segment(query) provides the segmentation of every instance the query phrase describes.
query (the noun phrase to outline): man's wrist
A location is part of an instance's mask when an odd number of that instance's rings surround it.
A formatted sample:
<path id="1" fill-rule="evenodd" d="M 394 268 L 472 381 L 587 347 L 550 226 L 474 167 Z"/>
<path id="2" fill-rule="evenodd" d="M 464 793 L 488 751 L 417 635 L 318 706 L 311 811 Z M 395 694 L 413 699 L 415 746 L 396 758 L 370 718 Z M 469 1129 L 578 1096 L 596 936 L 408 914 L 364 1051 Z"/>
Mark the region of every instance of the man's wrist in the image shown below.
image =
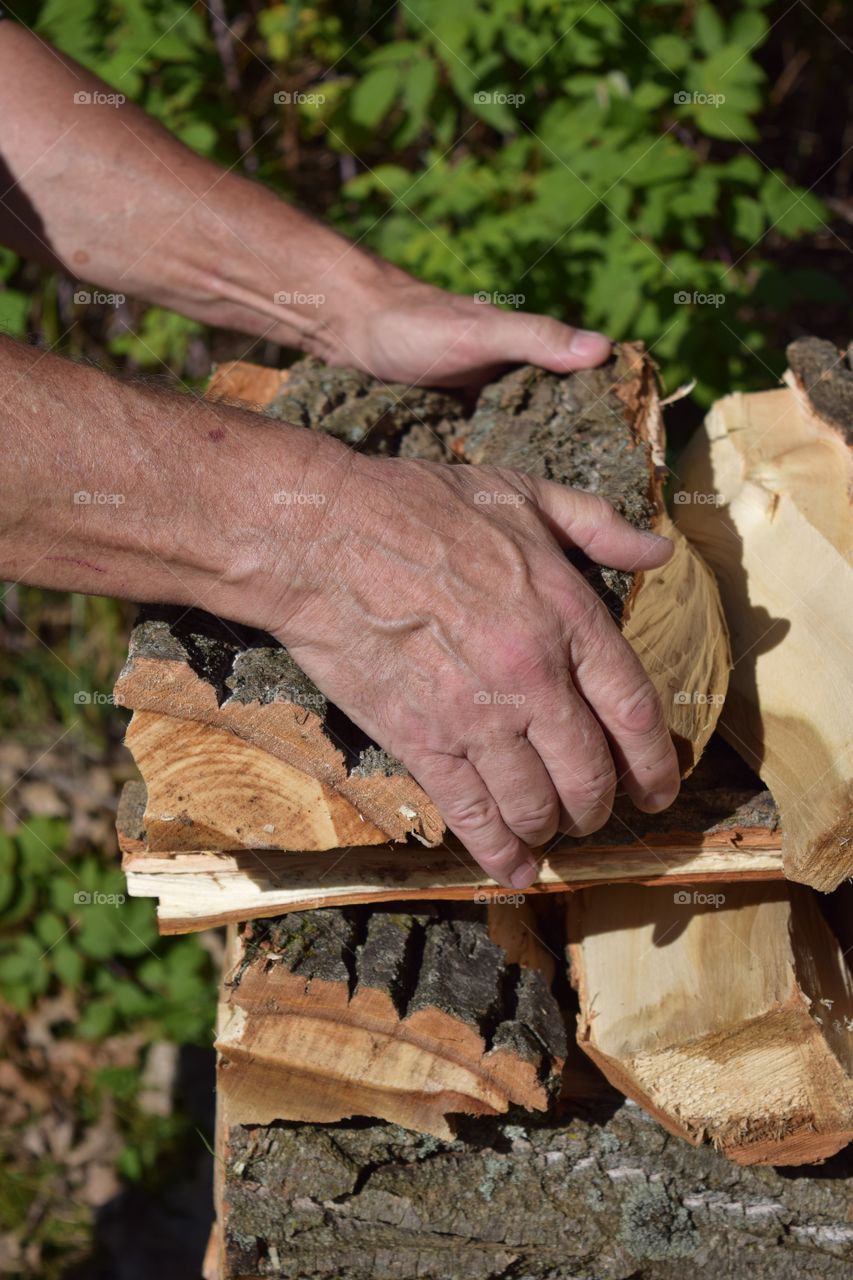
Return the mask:
<path id="1" fill-rule="evenodd" d="M 403 284 L 415 284 L 406 273 L 354 245 L 326 225 L 320 224 L 257 184 L 234 174 L 216 183 L 217 206 L 202 201 L 190 227 L 184 224 L 172 238 L 172 253 L 160 266 L 157 300 L 219 327 L 238 329 L 317 356 L 331 363 L 358 365 L 352 337 L 371 315 L 385 305 L 389 291 Z M 140 264 L 141 278 L 127 282 L 139 294 L 151 296 L 152 286 L 145 260 Z"/>
<path id="2" fill-rule="evenodd" d="M 338 498 L 350 475 L 356 455 L 341 442 L 303 428 L 269 422 L 246 412 L 249 451 L 237 432 L 224 459 L 227 475 L 227 498 L 215 538 L 211 539 L 200 593 L 206 597 L 205 609 L 280 635 L 291 619 L 301 612 L 306 603 L 324 590 L 346 534 Z"/>

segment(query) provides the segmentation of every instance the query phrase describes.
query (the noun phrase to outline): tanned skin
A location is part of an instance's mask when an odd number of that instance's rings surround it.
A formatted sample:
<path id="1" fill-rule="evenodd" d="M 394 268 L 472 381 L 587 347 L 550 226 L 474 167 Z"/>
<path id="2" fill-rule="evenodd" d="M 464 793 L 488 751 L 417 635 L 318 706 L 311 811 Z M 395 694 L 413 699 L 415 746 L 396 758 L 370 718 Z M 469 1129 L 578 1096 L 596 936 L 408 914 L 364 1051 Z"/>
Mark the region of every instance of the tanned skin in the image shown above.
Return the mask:
<path id="1" fill-rule="evenodd" d="M 0 337 L 0 577 L 47 587 L 197 607 L 274 633 L 327 696 L 409 769 L 480 865 L 499 882 L 523 889 L 537 875 L 533 849 L 561 832 L 586 835 L 607 821 L 617 782 L 646 813 L 668 807 L 680 786 L 675 755 L 656 692 L 603 605 L 563 552 L 578 547 L 598 563 L 627 570 L 654 569 L 671 555 L 670 541 L 632 529 L 603 499 L 508 469 L 369 458 L 330 438 L 197 397 L 124 382 Z M 110 89 L 18 24 L 3 20 L 0 33 L 0 242 L 103 289 L 143 298 L 207 323 L 260 336 L 396 382 L 474 388 L 512 362 L 531 362 L 560 373 L 600 364 L 611 348 L 607 338 L 542 316 L 507 312 L 422 284 L 297 211 L 264 188 L 198 157 L 132 104 L 97 100 Z M 506 691 L 513 700 L 483 703 L 480 690 Z M 504 496 L 488 505 L 474 500 L 483 490 Z"/>

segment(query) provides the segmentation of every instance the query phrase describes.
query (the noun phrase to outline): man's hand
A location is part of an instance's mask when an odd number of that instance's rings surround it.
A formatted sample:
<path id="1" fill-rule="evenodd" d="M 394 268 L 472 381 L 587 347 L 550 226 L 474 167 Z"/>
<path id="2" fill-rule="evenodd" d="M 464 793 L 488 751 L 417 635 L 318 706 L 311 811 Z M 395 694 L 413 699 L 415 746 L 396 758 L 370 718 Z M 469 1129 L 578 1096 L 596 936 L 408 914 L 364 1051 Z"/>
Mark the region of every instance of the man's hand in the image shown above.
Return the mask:
<path id="1" fill-rule="evenodd" d="M 293 594 L 294 541 L 283 544 L 281 558 L 245 596 L 261 614 L 262 625 L 276 633 L 307 673 L 351 718 L 408 767 L 483 869 L 499 882 L 525 888 L 538 873 L 528 847 L 545 844 L 558 831 L 586 835 L 607 821 L 618 782 L 647 813 L 670 805 L 680 786 L 675 754 L 655 690 L 605 607 L 558 546 L 581 548 L 598 562 L 620 569 L 649 569 L 665 563 L 672 549 L 668 540 L 632 529 L 603 499 L 510 470 L 351 456 L 344 461 L 322 448 L 302 484 L 325 498 L 298 537 L 300 601 Z"/>
<path id="2" fill-rule="evenodd" d="M 47 586 L 195 606 L 275 633 L 322 690 L 382 745 L 405 763 L 482 866 L 500 881 L 522 886 L 534 877 L 528 849 L 546 841 L 559 829 L 583 835 L 606 821 L 617 782 L 648 812 L 666 807 L 679 789 L 675 755 L 653 687 L 599 599 L 563 553 L 577 547 L 600 563 L 623 569 L 649 569 L 666 562 L 670 542 L 632 529 L 602 499 L 507 469 L 372 458 L 354 453 L 337 440 L 242 410 L 115 379 L 0 338 L 0 577 Z M 276 498 L 284 489 L 307 497 L 283 506 Z"/>
<path id="3" fill-rule="evenodd" d="M 380 271 L 363 307 L 354 314 L 339 317 L 323 352 L 328 363 L 357 366 L 380 378 L 407 383 L 452 387 L 479 386 L 495 377 L 511 362 L 530 363 L 561 373 L 594 366 L 606 359 L 612 347 L 609 339 L 598 333 L 577 329 L 541 315 L 505 311 L 473 297 L 458 296 L 421 283 L 389 267 Z"/>
<path id="4" fill-rule="evenodd" d="M 196 155 L 131 103 L 98 105 L 98 93 L 109 98 L 109 87 L 15 22 L 0 22 L 0 178 L 6 176 L 0 196 L 0 242 L 117 294 L 141 297 L 202 321 L 258 336 L 317 355 L 331 364 L 361 368 L 385 380 L 446 386 L 478 385 L 506 364 L 531 362 L 559 372 L 597 365 L 609 354 L 610 340 L 542 316 L 504 310 L 474 300 L 482 284 L 471 274 L 469 296 L 455 295 L 418 282 L 295 209 L 265 188 Z"/>
<path id="5" fill-rule="evenodd" d="M 366 459 L 333 441 L 236 410 L 113 383 L 101 375 L 0 341 L 0 489 L 0 573 L 47 586 L 195 605 L 275 632 L 326 693 L 407 765 L 484 868 L 517 886 L 533 879 L 528 850 L 562 829 L 588 833 L 605 821 L 618 779 L 645 810 L 663 809 L 678 791 L 676 760 L 655 694 L 627 643 L 558 544 L 579 547 L 604 564 L 629 569 L 661 565 L 669 543 L 632 530 L 599 500 L 509 471 Z M 111 291 L 136 295 L 203 321 L 263 337 L 399 382 L 473 387 L 511 362 L 534 362 L 558 373 L 602 363 L 609 340 L 540 316 L 502 310 L 467 298 L 422 285 L 291 208 L 266 189 L 222 170 L 191 152 L 133 105 L 97 105 L 104 84 L 13 22 L 0 23 L 0 171 L 7 170 L 9 192 L 0 199 L 0 241 Z M 272 494 L 299 485 L 325 493 L 323 507 L 294 506 L 286 519 Z M 116 500 L 74 506 L 77 490 Z M 477 503 L 486 490 L 503 495 L 501 503 Z"/>

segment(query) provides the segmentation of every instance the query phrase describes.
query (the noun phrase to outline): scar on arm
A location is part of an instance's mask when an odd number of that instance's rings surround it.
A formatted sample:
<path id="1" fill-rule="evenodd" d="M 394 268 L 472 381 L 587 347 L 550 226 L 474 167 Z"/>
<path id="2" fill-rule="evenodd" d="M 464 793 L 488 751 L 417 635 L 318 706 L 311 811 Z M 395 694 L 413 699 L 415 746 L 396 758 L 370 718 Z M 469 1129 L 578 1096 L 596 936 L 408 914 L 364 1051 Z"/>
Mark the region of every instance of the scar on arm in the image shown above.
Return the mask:
<path id="1" fill-rule="evenodd" d="M 49 561 L 59 561 L 74 564 L 80 567 L 83 567 L 99 573 L 105 573 L 106 569 L 98 566 L 86 560 L 68 556 L 52 555 L 44 558 Z"/>

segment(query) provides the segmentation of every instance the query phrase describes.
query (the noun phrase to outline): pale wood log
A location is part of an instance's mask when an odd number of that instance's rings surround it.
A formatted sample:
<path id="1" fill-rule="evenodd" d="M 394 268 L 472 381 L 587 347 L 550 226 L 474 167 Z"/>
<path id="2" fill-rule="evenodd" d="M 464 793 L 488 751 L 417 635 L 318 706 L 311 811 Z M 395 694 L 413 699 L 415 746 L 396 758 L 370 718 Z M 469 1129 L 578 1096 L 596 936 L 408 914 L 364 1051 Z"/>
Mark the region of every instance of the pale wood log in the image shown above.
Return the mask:
<path id="1" fill-rule="evenodd" d="M 388 834 L 370 822 L 337 790 L 318 781 L 316 777 L 228 731 L 197 721 L 139 711 L 134 715 L 125 739 L 143 776 L 148 780 L 145 826 L 147 848 L 154 851 L 298 848 L 303 851 L 323 850 L 350 845 L 369 845 L 387 842 Z"/>
<path id="2" fill-rule="evenodd" d="M 786 376 L 786 388 L 763 393 L 730 396 L 715 404 L 680 465 L 678 524 L 716 572 L 732 640 L 734 666 L 720 730 L 768 784 L 781 810 L 785 872 L 791 878 L 828 891 L 853 873 L 853 510 L 853 455 L 847 437 L 853 426 L 853 376 L 830 344 L 807 340 L 788 349 L 793 368 Z"/>
<path id="3" fill-rule="evenodd" d="M 796 885 L 759 886 L 739 883 L 709 886 L 703 891 L 621 887 L 571 894 L 568 909 L 569 952 L 572 978 L 579 995 L 578 1042 L 615 1086 L 650 1111 L 670 1132 L 697 1144 L 707 1140 L 736 1163 L 794 1165 L 825 1159 L 853 1140 L 853 981 L 839 945 L 821 915 L 812 892 Z"/>

